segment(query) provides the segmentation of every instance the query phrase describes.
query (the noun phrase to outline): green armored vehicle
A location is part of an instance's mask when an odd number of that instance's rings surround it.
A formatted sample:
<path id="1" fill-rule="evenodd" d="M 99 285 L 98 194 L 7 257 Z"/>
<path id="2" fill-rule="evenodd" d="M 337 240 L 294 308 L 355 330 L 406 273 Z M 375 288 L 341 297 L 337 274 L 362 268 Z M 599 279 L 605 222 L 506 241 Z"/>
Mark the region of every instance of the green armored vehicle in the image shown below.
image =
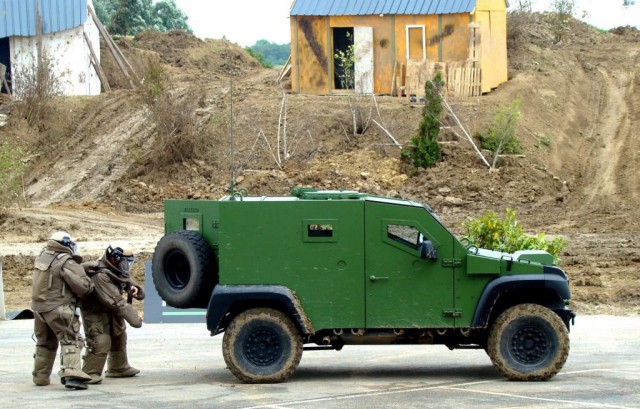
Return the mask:
<path id="1" fill-rule="evenodd" d="M 484 348 L 500 373 L 512 380 L 548 380 L 562 368 L 569 354 L 569 325 L 575 315 L 568 307 L 570 296 L 567 274 L 553 263 L 552 255 L 542 251 L 522 251 L 510 254 L 480 249 L 455 238 L 429 207 L 412 201 L 372 196 L 355 192 L 294 189 L 291 197 L 245 197 L 236 194 L 217 201 L 197 200 L 169 200 L 165 202 L 165 236 L 158 242 L 151 265 L 155 288 L 168 305 L 179 308 L 207 308 L 207 325 L 212 335 L 223 333 L 223 356 L 231 372 L 247 384 L 281 382 L 293 373 L 299 363 L 303 349 L 335 349 L 354 344 L 441 344 L 451 348 Z"/>

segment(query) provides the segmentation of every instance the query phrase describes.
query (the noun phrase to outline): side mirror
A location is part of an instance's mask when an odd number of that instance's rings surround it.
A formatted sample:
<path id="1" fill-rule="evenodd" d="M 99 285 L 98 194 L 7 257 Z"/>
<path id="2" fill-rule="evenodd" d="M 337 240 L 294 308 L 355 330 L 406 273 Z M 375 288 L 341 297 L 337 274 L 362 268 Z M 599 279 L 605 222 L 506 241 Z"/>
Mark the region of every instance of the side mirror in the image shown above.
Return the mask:
<path id="1" fill-rule="evenodd" d="M 422 259 L 436 260 L 438 258 L 437 251 L 435 247 L 430 240 L 424 240 L 420 245 L 420 255 Z"/>

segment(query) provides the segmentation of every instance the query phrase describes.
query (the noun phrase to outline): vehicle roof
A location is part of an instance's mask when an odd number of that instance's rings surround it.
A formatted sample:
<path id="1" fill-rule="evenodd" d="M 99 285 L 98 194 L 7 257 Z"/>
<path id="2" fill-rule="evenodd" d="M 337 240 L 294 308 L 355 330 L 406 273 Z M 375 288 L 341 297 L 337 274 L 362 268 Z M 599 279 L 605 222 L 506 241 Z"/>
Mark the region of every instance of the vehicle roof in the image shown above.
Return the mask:
<path id="1" fill-rule="evenodd" d="M 292 196 L 226 196 L 220 201 L 234 201 L 234 200 L 246 202 L 283 202 L 306 201 L 364 201 L 416 207 L 423 207 L 423 204 L 409 200 L 404 199 L 370 195 L 370 194 L 353 191 L 339 190 L 326 190 L 306 189 L 296 190 L 297 188 L 292 191 Z"/>

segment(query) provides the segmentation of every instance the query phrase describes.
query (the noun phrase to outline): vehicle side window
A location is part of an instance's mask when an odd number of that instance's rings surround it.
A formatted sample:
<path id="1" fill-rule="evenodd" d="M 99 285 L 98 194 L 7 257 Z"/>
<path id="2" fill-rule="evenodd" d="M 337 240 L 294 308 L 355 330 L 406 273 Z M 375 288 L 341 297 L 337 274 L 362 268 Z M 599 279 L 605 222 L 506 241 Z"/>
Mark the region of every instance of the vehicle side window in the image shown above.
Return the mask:
<path id="1" fill-rule="evenodd" d="M 415 226 L 389 224 L 387 227 L 387 237 L 397 242 L 407 246 L 413 249 L 418 249 L 419 245 L 423 241 L 424 237 Z"/>
<path id="2" fill-rule="evenodd" d="M 339 231 L 337 219 L 304 219 L 302 225 L 302 238 L 304 242 L 313 242 L 317 243 L 336 242 L 338 241 L 338 235 Z"/>
<path id="3" fill-rule="evenodd" d="M 333 225 L 329 224 L 308 224 L 308 237 L 333 237 Z"/>

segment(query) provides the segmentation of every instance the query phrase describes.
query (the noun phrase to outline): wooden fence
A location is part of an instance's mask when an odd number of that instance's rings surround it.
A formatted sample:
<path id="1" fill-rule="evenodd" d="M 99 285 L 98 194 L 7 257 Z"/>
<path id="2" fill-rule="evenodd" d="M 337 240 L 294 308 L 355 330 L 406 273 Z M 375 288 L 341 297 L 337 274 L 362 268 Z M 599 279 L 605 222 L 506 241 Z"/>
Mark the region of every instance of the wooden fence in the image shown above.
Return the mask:
<path id="1" fill-rule="evenodd" d="M 405 69 L 404 64 L 398 64 L 395 71 L 397 73 L 394 79 L 394 94 L 419 101 L 424 98 L 425 94 L 424 88 L 426 81 L 431 80 L 438 71 L 442 72 L 447 94 L 459 97 L 472 97 L 481 95 L 481 68 L 476 66 L 479 64 L 472 62 L 433 62 L 425 60 L 421 61 L 408 61 Z"/>

